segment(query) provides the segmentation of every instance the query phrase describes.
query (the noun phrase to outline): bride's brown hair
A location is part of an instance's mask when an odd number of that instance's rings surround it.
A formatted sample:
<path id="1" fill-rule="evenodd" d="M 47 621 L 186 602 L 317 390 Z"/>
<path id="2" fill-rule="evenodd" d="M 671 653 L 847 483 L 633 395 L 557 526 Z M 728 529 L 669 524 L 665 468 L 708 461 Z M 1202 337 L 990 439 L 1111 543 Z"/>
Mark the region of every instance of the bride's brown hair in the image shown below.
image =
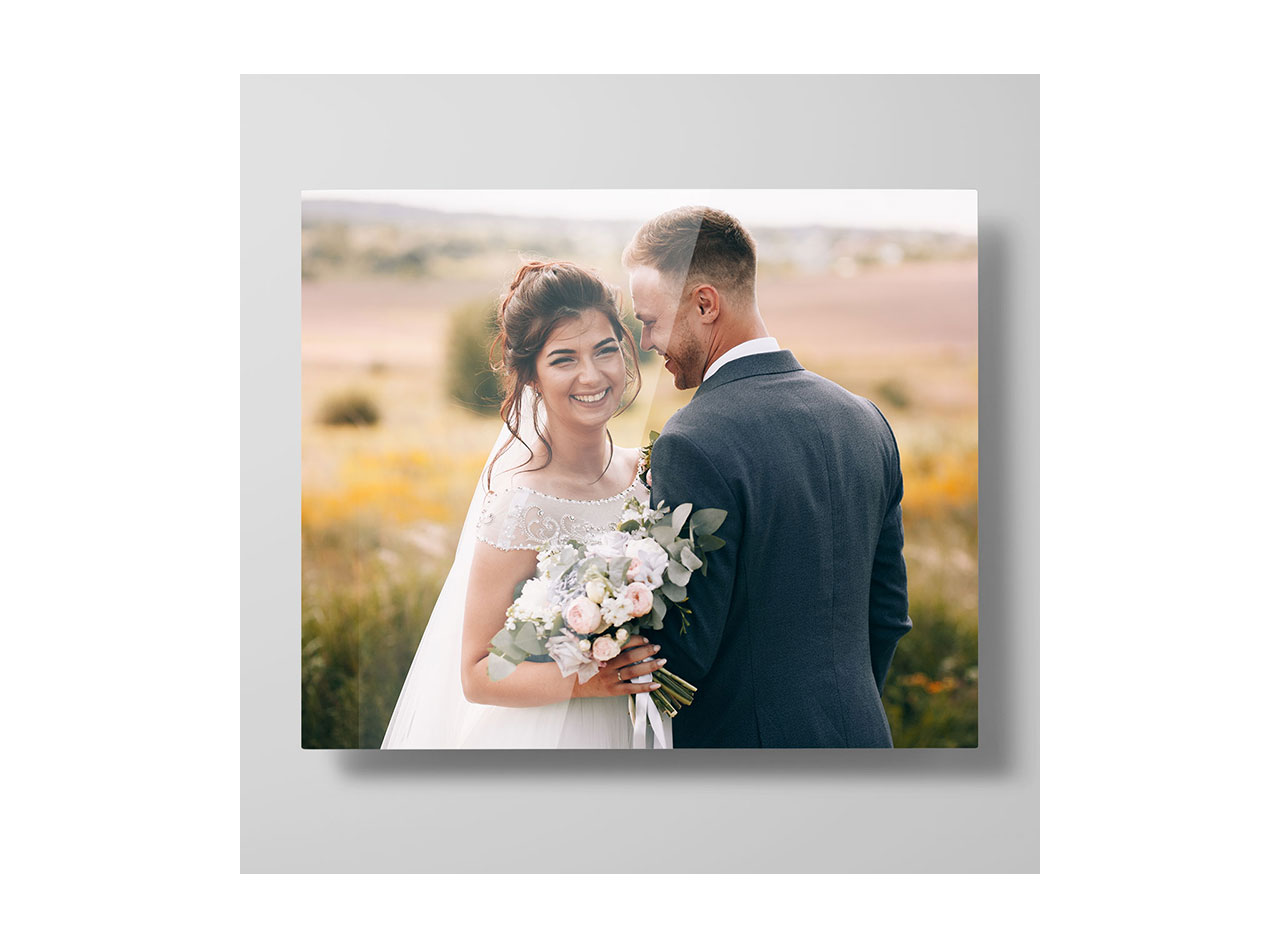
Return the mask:
<path id="1" fill-rule="evenodd" d="M 624 352 L 626 379 L 623 396 L 614 418 L 632 404 L 640 391 L 639 353 L 632 333 L 623 325 L 618 306 L 618 290 L 601 280 L 595 272 L 566 261 L 531 262 L 522 265 L 501 299 L 498 316 L 498 333 L 489 350 L 490 367 L 502 377 L 505 395 L 499 412 L 511 435 L 495 456 L 487 473 L 487 485 L 492 486 L 492 471 L 498 460 L 517 439 L 533 454 L 532 448 L 519 434 L 522 418 L 521 392 L 537 378 L 536 361 L 552 332 L 565 321 L 580 317 L 589 310 L 599 311 L 607 318 Z M 547 450 L 547 460 L 536 471 L 551 463 L 552 448 L 537 418 L 541 395 L 534 391 L 532 429 Z M 607 472 L 613 456 L 612 436 L 607 431 L 611 452 L 601 477 Z"/>

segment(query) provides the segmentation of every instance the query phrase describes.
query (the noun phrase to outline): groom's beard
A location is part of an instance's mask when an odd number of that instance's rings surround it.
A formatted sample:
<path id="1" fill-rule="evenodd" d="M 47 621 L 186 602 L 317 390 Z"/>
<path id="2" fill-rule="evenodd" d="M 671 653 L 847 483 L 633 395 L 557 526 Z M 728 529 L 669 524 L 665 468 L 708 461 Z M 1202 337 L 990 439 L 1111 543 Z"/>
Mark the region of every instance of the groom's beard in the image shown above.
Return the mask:
<path id="1" fill-rule="evenodd" d="M 705 354 L 701 352 L 694 337 L 688 330 L 685 322 L 681 320 L 673 330 L 669 346 L 666 352 L 667 367 L 674 377 L 676 390 L 685 390 L 698 387 L 701 383 L 705 368 Z"/>

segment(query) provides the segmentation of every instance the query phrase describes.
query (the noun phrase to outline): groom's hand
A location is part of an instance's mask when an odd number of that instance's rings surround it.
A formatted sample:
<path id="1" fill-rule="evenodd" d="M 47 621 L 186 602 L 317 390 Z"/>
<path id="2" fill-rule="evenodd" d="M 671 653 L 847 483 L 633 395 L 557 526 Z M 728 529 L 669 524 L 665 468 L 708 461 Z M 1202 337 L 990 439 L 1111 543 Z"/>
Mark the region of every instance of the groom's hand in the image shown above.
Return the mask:
<path id="1" fill-rule="evenodd" d="M 633 682 L 634 678 L 648 674 L 666 664 L 666 658 L 654 658 L 661 647 L 642 636 L 633 636 L 621 653 L 612 660 L 601 663 L 597 674 L 584 684 L 576 684 L 573 693 L 573 697 L 611 697 L 632 694 L 647 693 L 658 688 L 657 682 Z"/>

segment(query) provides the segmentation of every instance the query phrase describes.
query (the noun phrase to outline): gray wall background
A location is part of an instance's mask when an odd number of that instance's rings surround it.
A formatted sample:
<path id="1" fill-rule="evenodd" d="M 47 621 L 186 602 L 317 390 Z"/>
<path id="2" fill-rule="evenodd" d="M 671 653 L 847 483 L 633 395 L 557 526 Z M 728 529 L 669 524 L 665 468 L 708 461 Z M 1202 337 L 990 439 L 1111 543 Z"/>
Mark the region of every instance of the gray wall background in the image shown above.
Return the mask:
<path id="1" fill-rule="evenodd" d="M 1039 79 L 1034 76 L 244 76 L 241 83 L 242 295 L 241 332 L 241 865 L 244 872 L 667 872 L 1037 872 L 1039 868 Z M 526 752 L 302 751 L 299 746 L 300 539 L 299 191 L 328 188 L 612 188 L 617 187 L 852 188 L 973 188 L 979 190 L 981 398 L 980 748 L 876 751 Z M 574 847 L 539 812 L 548 800 L 634 802 L 653 834 L 620 834 L 616 846 Z M 514 833 L 492 817 L 525 800 L 529 819 Z M 679 859 L 657 837 L 682 842 Z"/>

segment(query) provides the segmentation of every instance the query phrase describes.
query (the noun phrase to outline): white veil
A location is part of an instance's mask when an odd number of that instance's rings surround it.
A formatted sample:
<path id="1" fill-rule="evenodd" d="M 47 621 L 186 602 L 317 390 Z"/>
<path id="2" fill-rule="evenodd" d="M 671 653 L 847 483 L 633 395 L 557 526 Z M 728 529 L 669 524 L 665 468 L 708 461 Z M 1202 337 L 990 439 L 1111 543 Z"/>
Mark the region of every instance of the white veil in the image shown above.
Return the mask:
<path id="1" fill-rule="evenodd" d="M 454 561 L 439 595 L 392 714 L 381 747 L 385 749 L 482 747 L 557 747 L 569 702 L 533 708 L 506 708 L 469 703 L 463 694 L 461 683 L 461 648 L 464 611 L 476 537 L 478 516 L 486 494 L 485 473 L 511 433 L 503 423 L 480 475 L 457 544 Z M 545 409 L 535 405 L 531 390 L 526 387 L 521 395 L 520 434 L 526 443 L 533 443 L 535 409 L 545 425 Z M 518 441 L 511 450 L 524 451 Z M 500 594 L 510 598 L 511 591 Z"/>

